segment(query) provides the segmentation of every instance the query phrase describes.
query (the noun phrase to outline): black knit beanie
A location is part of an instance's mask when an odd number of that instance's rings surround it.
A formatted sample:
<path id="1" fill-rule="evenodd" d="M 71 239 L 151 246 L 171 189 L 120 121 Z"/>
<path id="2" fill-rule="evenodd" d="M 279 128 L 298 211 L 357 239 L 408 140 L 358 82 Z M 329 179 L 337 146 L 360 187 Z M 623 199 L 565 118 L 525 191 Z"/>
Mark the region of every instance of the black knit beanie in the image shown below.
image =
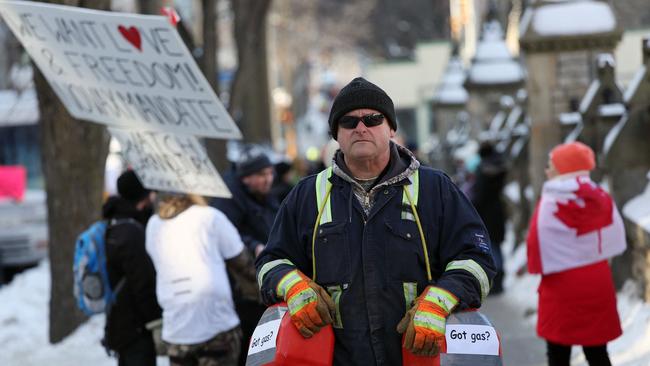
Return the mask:
<path id="1" fill-rule="evenodd" d="M 270 160 L 267 155 L 263 153 L 253 154 L 251 155 L 245 154 L 236 165 L 236 172 L 238 177 L 243 177 L 251 175 L 260 171 L 266 168 L 273 166 Z"/>
<path id="2" fill-rule="evenodd" d="M 340 91 L 334 100 L 328 120 L 332 137 L 337 139 L 338 120 L 347 113 L 353 110 L 365 108 L 377 110 L 383 114 L 387 119 L 391 128 L 397 131 L 395 112 L 393 102 L 389 96 L 379 87 L 361 77 L 357 77 L 344 87 Z"/>
<path id="3" fill-rule="evenodd" d="M 117 190 L 120 196 L 130 202 L 135 203 L 139 202 L 147 196 L 151 192 L 143 186 L 133 170 L 128 170 L 121 174 L 117 180 Z"/>

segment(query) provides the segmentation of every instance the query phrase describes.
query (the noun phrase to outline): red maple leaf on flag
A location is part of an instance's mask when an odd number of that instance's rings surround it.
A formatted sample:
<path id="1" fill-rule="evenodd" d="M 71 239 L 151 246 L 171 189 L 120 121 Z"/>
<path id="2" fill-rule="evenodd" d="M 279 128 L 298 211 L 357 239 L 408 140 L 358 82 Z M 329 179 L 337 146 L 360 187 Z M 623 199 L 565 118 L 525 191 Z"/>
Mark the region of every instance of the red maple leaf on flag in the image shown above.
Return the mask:
<path id="1" fill-rule="evenodd" d="M 612 224 L 613 220 L 613 202 L 606 192 L 599 187 L 589 183 L 579 182 L 579 189 L 574 192 L 577 196 L 566 203 L 557 202 L 557 210 L 554 215 L 562 222 L 569 227 L 577 230 L 577 235 L 580 236 L 603 228 Z"/>

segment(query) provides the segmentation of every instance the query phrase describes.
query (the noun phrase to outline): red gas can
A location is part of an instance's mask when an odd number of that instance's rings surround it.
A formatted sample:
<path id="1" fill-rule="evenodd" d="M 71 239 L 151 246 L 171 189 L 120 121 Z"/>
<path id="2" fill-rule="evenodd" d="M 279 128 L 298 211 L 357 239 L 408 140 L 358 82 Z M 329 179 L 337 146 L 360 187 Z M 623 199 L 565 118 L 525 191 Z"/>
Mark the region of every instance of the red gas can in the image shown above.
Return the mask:
<path id="1" fill-rule="evenodd" d="M 402 366 L 441 366 L 440 361 L 440 354 L 433 357 L 419 356 L 415 355 L 409 351 L 402 347 Z M 404 339 L 402 336 L 402 343 Z"/>
<path id="2" fill-rule="evenodd" d="M 269 307 L 262 316 L 250 340 L 246 366 L 274 365 L 309 366 L 331 366 L 333 361 L 334 341 L 334 334 L 331 325 L 322 329 L 312 337 L 308 339 L 303 338 L 292 323 L 288 309 L 285 303 L 281 303 Z"/>
<path id="3" fill-rule="evenodd" d="M 501 348 L 500 340 L 496 331 L 486 317 L 474 309 L 453 313 L 448 317 L 445 338 L 441 345 L 440 355 L 433 357 L 416 356 L 406 349 L 402 349 L 403 366 L 473 366 L 477 365 L 486 366 L 502 366 Z"/>

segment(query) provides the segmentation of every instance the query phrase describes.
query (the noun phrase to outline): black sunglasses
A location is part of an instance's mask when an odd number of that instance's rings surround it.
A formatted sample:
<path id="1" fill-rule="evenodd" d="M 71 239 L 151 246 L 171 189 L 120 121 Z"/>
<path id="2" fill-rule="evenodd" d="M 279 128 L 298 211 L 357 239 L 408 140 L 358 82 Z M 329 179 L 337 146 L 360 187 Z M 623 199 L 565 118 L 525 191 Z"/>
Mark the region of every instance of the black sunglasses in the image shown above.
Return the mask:
<path id="1" fill-rule="evenodd" d="M 357 127 L 359 121 L 363 121 L 364 125 L 367 127 L 371 127 L 378 126 L 382 124 L 384 120 L 384 115 L 380 113 L 376 113 L 362 116 L 361 117 L 351 116 L 350 115 L 341 117 L 338 122 L 339 126 L 346 129 L 353 129 Z"/>

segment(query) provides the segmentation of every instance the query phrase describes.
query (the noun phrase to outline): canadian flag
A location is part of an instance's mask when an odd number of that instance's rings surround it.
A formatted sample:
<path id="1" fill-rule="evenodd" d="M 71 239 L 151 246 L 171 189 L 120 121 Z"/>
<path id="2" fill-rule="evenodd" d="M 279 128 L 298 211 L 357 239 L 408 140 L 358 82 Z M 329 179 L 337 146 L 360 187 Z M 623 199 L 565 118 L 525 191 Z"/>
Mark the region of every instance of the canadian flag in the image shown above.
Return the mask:
<path id="1" fill-rule="evenodd" d="M 550 274 L 595 263 L 612 257 L 622 253 L 626 247 L 624 226 L 620 215 L 611 197 L 585 175 L 564 178 L 560 177 L 547 181 L 543 186 L 541 198 L 531 220 L 527 241 L 528 268 L 530 273 Z"/>

